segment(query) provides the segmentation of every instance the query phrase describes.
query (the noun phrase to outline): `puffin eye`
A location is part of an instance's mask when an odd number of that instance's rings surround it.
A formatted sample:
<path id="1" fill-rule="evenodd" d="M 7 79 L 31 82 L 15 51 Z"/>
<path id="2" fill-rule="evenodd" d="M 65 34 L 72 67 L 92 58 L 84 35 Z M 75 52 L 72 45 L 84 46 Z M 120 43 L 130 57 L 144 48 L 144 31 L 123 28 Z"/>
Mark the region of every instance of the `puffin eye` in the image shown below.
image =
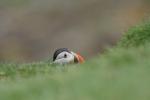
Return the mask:
<path id="1" fill-rule="evenodd" d="M 67 54 L 64 54 L 64 58 L 67 58 Z"/>

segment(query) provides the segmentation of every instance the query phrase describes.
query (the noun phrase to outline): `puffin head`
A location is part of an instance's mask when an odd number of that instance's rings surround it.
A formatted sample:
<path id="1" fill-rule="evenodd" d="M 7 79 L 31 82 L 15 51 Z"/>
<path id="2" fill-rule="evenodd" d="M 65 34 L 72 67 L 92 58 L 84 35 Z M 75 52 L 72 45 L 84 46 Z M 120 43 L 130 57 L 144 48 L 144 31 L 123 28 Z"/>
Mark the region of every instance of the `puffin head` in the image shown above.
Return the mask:
<path id="1" fill-rule="evenodd" d="M 71 51 L 66 48 L 59 48 L 61 49 L 57 49 L 54 53 L 53 58 L 53 63 L 58 64 L 64 65 L 65 64 L 70 64 L 79 63 L 83 63 L 84 62 L 84 58 L 80 55 Z"/>

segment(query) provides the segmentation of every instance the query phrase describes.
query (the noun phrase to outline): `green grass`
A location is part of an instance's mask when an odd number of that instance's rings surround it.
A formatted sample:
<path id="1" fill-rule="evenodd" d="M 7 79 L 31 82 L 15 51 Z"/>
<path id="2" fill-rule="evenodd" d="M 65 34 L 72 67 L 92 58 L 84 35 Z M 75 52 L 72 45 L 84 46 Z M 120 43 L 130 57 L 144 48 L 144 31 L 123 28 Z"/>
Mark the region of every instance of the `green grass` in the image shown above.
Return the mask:
<path id="1" fill-rule="evenodd" d="M 149 100 L 150 98 L 150 65 L 150 28 L 148 23 L 136 27 L 131 29 L 124 35 L 122 39 L 119 43 L 119 46 L 109 49 L 103 54 L 95 58 L 90 60 L 83 64 L 79 65 L 58 66 L 54 66 L 48 63 L 40 62 L 42 63 L 22 64 L 0 64 L 0 100 Z"/>
<path id="2" fill-rule="evenodd" d="M 124 35 L 121 41 L 120 40 L 120 45 L 124 47 L 136 47 L 141 45 L 145 45 L 143 44 L 150 42 L 150 21 L 148 21 L 140 25 L 135 26 L 134 28 L 129 29 L 129 31 L 124 34 Z"/>

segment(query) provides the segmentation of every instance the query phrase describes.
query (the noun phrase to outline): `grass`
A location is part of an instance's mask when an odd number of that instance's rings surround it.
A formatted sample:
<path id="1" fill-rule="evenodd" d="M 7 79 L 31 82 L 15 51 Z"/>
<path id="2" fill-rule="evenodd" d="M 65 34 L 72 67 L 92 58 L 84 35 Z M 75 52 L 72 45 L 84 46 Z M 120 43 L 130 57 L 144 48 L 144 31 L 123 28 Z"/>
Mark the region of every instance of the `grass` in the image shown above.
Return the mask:
<path id="1" fill-rule="evenodd" d="M 143 45 L 148 42 L 150 42 L 150 21 L 148 21 L 144 23 L 136 26 L 133 28 L 129 29 L 129 31 L 125 34 L 124 35 L 121 41 L 120 40 L 120 45 L 124 47 L 136 47 L 142 45 Z"/>
<path id="2" fill-rule="evenodd" d="M 50 65 L 52 64 L 42 62 L 38 63 L 26 64 L 0 64 L 0 100 L 149 100 L 150 98 L 150 77 L 149 79 L 150 73 L 150 24 L 146 23 L 135 27 L 131 29 L 124 35 L 122 39 L 119 43 L 119 46 L 113 47 L 115 48 L 110 49 L 100 56 L 80 65 L 56 66 Z"/>

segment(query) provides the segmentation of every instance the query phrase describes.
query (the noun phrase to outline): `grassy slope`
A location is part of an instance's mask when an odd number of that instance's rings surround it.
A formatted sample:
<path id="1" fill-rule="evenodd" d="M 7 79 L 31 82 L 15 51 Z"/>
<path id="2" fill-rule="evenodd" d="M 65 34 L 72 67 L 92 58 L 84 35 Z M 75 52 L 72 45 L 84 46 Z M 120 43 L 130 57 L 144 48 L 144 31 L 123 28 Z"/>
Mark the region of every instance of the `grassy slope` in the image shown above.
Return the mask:
<path id="1" fill-rule="evenodd" d="M 120 42 L 118 47 L 109 50 L 101 56 L 96 58 L 81 65 L 74 65 L 62 67 L 63 66 L 52 66 L 46 63 L 40 63 L 19 65 L 13 64 L 0 64 L 0 79 L 1 77 L 0 86 L 0 100 L 149 100 L 150 98 L 150 77 L 149 79 L 150 73 L 150 42 L 149 44 L 150 38 L 150 24 L 146 23 L 148 24 L 141 25 L 137 27 L 133 28 L 127 32 Z"/>
<path id="2" fill-rule="evenodd" d="M 150 21 L 148 21 L 140 25 L 138 25 L 133 28 L 129 29 L 129 31 L 125 34 L 124 35 L 121 41 L 120 40 L 120 45 L 124 47 L 137 47 L 141 45 L 145 45 L 143 44 L 148 43 L 150 42 Z"/>

